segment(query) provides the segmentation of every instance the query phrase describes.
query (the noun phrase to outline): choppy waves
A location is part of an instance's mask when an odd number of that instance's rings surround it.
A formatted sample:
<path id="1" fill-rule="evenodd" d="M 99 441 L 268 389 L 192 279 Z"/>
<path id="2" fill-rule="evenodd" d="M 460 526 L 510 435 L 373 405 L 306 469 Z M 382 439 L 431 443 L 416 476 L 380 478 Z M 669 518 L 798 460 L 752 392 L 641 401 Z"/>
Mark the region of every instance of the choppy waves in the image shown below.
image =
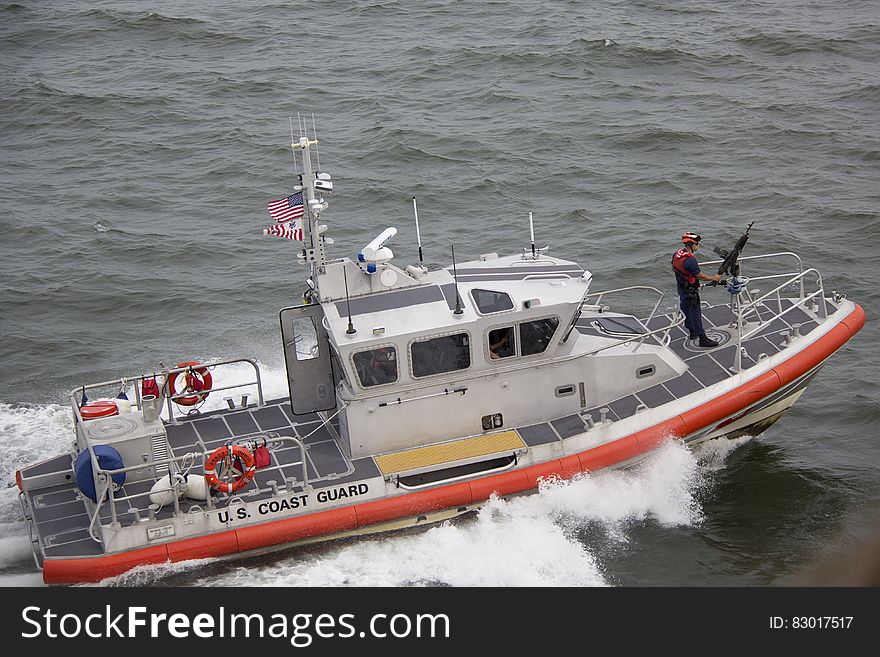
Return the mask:
<path id="1" fill-rule="evenodd" d="M 11 457 L 0 473 L 8 486 L 15 468 L 65 449 L 71 437 L 65 396 L 75 386 L 183 360 L 249 355 L 267 364 L 276 396 L 285 394 L 278 353 L 277 309 L 299 300 L 304 275 L 293 245 L 262 237 L 266 202 L 286 193 L 293 181 L 287 117 L 316 112 L 323 165 L 338 185 L 327 216 L 336 256 L 351 255 L 389 224 L 400 228 L 393 249 L 401 265 L 417 258 L 410 198 L 418 195 L 424 253 L 431 265 L 448 265 L 453 243 L 460 261 L 487 252 L 517 252 L 528 243 L 528 210 L 534 210 L 537 241 L 591 269 L 600 289 L 651 284 L 673 295 L 667 259 L 682 231 L 698 229 L 712 246 L 727 247 L 752 219 L 756 220 L 749 253 L 794 251 L 822 272 L 824 282 L 868 308 L 870 324 L 827 366 L 773 439 L 789 450 L 764 473 L 771 483 L 793 463 L 797 481 L 813 466 L 835 474 L 798 495 L 815 495 L 823 485 L 834 491 L 826 507 L 846 515 L 878 498 L 876 481 L 859 465 L 876 461 L 877 335 L 869 310 L 880 304 L 880 277 L 873 265 L 878 234 L 878 12 L 871 4 L 849 0 L 790 11 L 771 3 L 490 3 L 462 12 L 458 3 L 324 2 L 217 7 L 197 3 L 152 10 L 135 3 L 4 4 L 0 9 L 2 62 L 1 260 L 0 443 Z M 717 500 L 707 509 L 700 473 L 743 481 L 748 468 L 717 471 L 674 451 L 637 474 L 605 473 L 519 499 L 494 501 L 474 517 L 396 540 L 374 539 L 279 558 L 277 580 L 289 584 L 567 583 L 616 585 L 652 575 L 630 561 L 629 546 L 663 554 L 668 530 L 687 543 L 668 562 L 706 563 L 704 577 L 723 576 L 725 559 L 754 550 L 785 566 L 774 550 L 736 534 L 745 522 L 802 558 L 816 545 L 793 525 L 781 536 L 777 517 Z M 29 574 L 13 487 L 0 500 L 0 571 L 5 579 Z M 236 582 L 244 573 L 233 566 L 202 580 L 190 566 L 172 566 L 127 582 Z M 774 581 L 758 565 L 737 563 L 728 582 Z M 430 542 L 470 554 L 484 572 L 468 572 Z M 785 512 L 797 519 L 798 503 L 773 490 Z M 820 537 L 838 527 L 831 516 L 810 528 Z M 665 571 L 662 583 L 679 583 L 683 568 Z M 490 562 L 491 550 L 506 555 L 508 571 Z M 273 572 L 258 570 L 261 583 L 273 583 Z M 426 551 L 423 562 L 404 553 Z"/>

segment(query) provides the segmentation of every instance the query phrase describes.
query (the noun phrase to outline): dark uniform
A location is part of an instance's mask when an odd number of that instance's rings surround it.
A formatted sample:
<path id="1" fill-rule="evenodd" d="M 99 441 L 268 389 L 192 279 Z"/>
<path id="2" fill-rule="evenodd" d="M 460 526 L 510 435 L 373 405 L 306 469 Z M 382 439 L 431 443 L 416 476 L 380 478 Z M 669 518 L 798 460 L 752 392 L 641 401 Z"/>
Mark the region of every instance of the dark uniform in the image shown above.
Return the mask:
<path id="1" fill-rule="evenodd" d="M 699 293 L 699 280 L 705 280 L 720 281 L 720 276 L 715 275 L 709 276 L 702 274 L 693 252 L 698 249 L 701 238 L 697 233 L 689 232 L 682 235 L 682 241 L 685 246 L 677 251 L 673 256 L 672 263 L 677 282 L 681 310 L 685 318 L 684 325 L 688 329 L 691 339 L 699 338 L 699 347 L 710 348 L 718 346 L 718 342 L 707 337 L 703 327 Z"/>
<path id="2" fill-rule="evenodd" d="M 685 318 L 684 324 L 692 339 L 706 335 L 702 322 L 702 316 L 700 307 L 699 282 L 698 276 L 701 270 L 695 257 L 686 249 L 682 248 L 675 253 L 672 260 L 673 268 L 676 278 L 681 310 Z"/>

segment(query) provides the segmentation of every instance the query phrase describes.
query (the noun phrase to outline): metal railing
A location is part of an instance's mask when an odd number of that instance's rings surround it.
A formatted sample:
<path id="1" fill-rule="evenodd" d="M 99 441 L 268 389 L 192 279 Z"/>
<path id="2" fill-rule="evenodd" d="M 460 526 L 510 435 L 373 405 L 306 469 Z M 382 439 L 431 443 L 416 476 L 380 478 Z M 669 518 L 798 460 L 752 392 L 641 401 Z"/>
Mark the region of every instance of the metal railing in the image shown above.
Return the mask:
<path id="1" fill-rule="evenodd" d="M 157 493 L 171 493 L 174 510 L 172 517 L 178 516 L 181 512 L 180 506 L 179 489 L 172 485 L 169 477 L 169 487 L 116 497 L 111 478 L 117 474 L 144 469 L 144 465 L 140 464 L 112 470 L 105 470 L 98 467 L 94 470 L 102 482 L 103 487 L 90 520 L 89 533 L 92 539 L 98 542 L 103 542 L 101 538 L 96 535 L 94 530 L 105 500 L 110 503 L 111 523 L 114 527 L 119 525 L 116 503 L 144 498 Z M 302 479 L 283 477 L 285 488 L 289 493 L 297 485 L 301 484 L 304 491 L 311 490 L 315 483 L 333 480 L 353 474 L 355 469 L 352 462 L 346 458 L 347 469 L 343 472 L 337 472 L 321 477 L 310 478 L 308 474 L 307 452 L 305 447 L 304 440 L 330 422 L 331 416 L 302 439 L 294 436 L 281 436 L 274 432 L 261 432 L 230 438 L 224 445 L 258 442 L 265 437 L 268 444 L 275 448 L 286 441 L 292 442 L 299 448 L 301 456 Z M 209 455 L 206 449 L 198 452 L 188 452 L 180 456 L 153 462 L 151 467 L 166 465 L 178 467 L 177 473 L 182 471 L 187 472 L 195 466 L 194 458 L 201 458 L 201 471 L 205 471 L 204 464 Z M 292 464 L 280 463 L 276 465 L 260 468 L 259 472 L 263 475 L 273 471 L 278 471 L 283 473 L 282 469 Z M 216 509 L 216 504 L 209 491 L 206 500 L 206 512 Z M 158 505 L 150 505 L 146 508 L 150 520 L 155 519 L 155 512 L 159 509 Z M 242 502 L 242 495 L 228 495 L 227 505 L 237 500 Z M 138 507 L 132 507 L 127 511 L 135 515 L 135 522 L 140 520 Z M 192 505 L 187 513 L 202 509 L 197 505 Z M 248 495 L 258 494 L 261 488 L 257 487 L 249 492 Z M 277 485 L 273 490 L 273 494 L 278 494 Z M 156 480 L 162 479 L 169 475 L 164 475 Z M 271 487 L 271 480 L 266 483 Z"/>
<path id="2" fill-rule="evenodd" d="M 98 463 L 90 440 L 86 437 L 86 447 L 89 451 L 93 475 L 102 485 L 101 494 L 97 495 L 88 530 L 91 538 L 97 542 L 103 542 L 101 537 L 96 535 L 95 530 L 104 503 L 109 501 L 111 526 L 120 526 L 115 503 L 148 497 L 157 493 L 171 493 L 174 510 L 172 518 L 181 514 L 179 492 L 171 482 L 173 476 L 182 472 L 186 474 L 195 467 L 197 459 L 201 458 L 201 472 L 205 474 L 205 462 L 209 455 L 207 450 L 191 451 L 179 456 L 153 461 L 148 465 L 141 464 L 115 469 L 102 469 Z M 304 491 L 311 490 L 315 483 L 334 480 L 354 474 L 354 464 L 345 457 L 346 468 L 345 472 L 335 472 L 322 477 L 309 478 L 307 454 L 304 441 L 325 426 L 347 406 L 343 405 L 310 432 L 301 438 L 290 436 L 282 436 L 274 432 L 255 432 L 232 437 L 224 442 L 224 446 L 257 442 L 264 438 L 273 449 L 287 441 L 294 443 L 300 450 L 302 470 L 302 480 L 291 477 L 282 477 L 287 491 L 291 491 L 295 485 L 301 484 Z M 163 467 L 169 467 L 169 473 L 155 476 L 156 482 L 168 476 L 169 487 L 116 497 L 112 476 L 152 467 L 154 472 Z M 292 464 L 279 462 L 279 464 L 258 469 L 262 476 L 275 470 L 283 473 L 282 469 Z M 209 489 L 205 502 L 206 511 L 214 510 L 216 506 Z M 148 505 L 146 509 L 151 521 L 159 507 Z M 130 507 L 127 512 L 133 513 L 135 523 L 140 520 L 138 507 Z M 228 495 L 227 505 L 237 500 L 242 501 L 243 495 Z M 258 486 L 246 494 L 253 495 L 261 492 Z M 192 505 L 187 513 L 202 509 L 197 505 Z M 276 487 L 272 494 L 279 494 Z"/>
<path id="3" fill-rule="evenodd" d="M 629 286 L 597 292 L 589 292 L 583 297 L 580 305 L 572 320 L 562 341 L 564 342 L 575 328 L 584 310 L 592 310 L 600 313 L 611 308 L 602 304 L 603 299 L 608 296 L 636 290 L 656 293 L 657 299 L 646 319 L 637 319 L 645 327 L 645 332 L 636 334 L 632 337 L 621 338 L 612 343 L 580 355 L 593 355 L 599 352 L 619 346 L 625 346 L 634 343 L 633 351 L 637 351 L 647 339 L 653 337 L 660 346 L 668 346 L 671 340 L 670 331 L 684 322 L 684 316 L 679 313 L 668 325 L 652 330 L 648 326 L 655 317 L 664 297 L 664 293 L 656 288 L 648 286 Z M 595 296 L 593 304 L 586 302 Z M 610 335 L 608 339 L 614 339 Z"/>
<path id="4" fill-rule="evenodd" d="M 171 477 L 182 472 L 186 474 L 196 466 L 196 461 L 200 459 L 201 474 L 205 474 L 205 462 L 213 451 L 202 450 L 188 452 L 179 456 L 155 461 L 148 466 L 141 464 L 115 469 L 96 468 L 93 460 L 93 471 L 103 487 L 100 495 L 96 495 L 96 501 L 89 525 L 89 534 L 94 541 L 101 542 L 101 538 L 96 535 L 94 530 L 105 502 L 109 502 L 111 523 L 115 527 L 119 524 L 116 503 L 148 498 L 154 494 L 171 493 L 174 508 L 173 517 L 181 514 L 179 488 L 171 484 Z M 117 496 L 113 483 L 113 476 L 156 466 L 173 466 L 176 470 L 155 478 L 157 480 L 168 479 L 169 487 L 127 495 Z M 292 490 L 293 486 L 301 483 L 304 490 L 309 490 L 313 484 L 326 478 L 309 479 L 307 465 L 307 453 L 302 439 L 291 436 L 281 436 L 273 432 L 260 432 L 232 438 L 224 442 L 224 446 L 257 442 L 265 438 L 268 444 L 278 445 L 288 441 L 299 447 L 302 458 L 302 479 L 284 478 L 288 490 Z M 280 464 L 259 469 L 262 475 L 272 471 L 280 471 L 291 464 Z M 216 503 L 209 491 L 205 502 L 206 512 L 216 509 Z M 145 509 L 151 521 L 160 506 L 150 504 Z M 135 521 L 139 519 L 140 508 L 133 506 L 128 509 L 129 514 L 135 510 Z M 350 464 L 349 471 L 336 476 L 344 476 L 353 472 L 354 466 Z M 189 512 L 196 508 L 201 512 L 201 508 L 195 505 Z M 250 493 L 259 492 L 259 487 Z"/>
<path id="5" fill-rule="evenodd" d="M 797 263 L 797 271 L 778 274 L 772 274 L 747 278 L 747 284 L 739 294 L 732 295 L 731 306 L 733 315 L 731 327 L 736 328 L 737 342 L 732 370 L 736 372 L 742 371 L 743 341 L 758 333 L 766 325 L 799 308 L 806 310 L 808 303 L 815 308 L 814 313 L 821 318 L 827 317 L 828 311 L 821 274 L 814 268 L 804 269 L 802 259 L 797 254 L 790 252 L 774 253 L 740 257 L 738 262 L 777 259 L 784 257 L 793 258 Z M 748 288 L 750 284 L 761 281 L 778 281 L 783 281 L 769 291 L 754 299 Z M 788 308 L 782 309 L 782 290 L 793 286 L 798 287 L 798 296 Z M 769 309 L 765 302 L 775 296 L 778 312 L 771 311 L 772 316 L 765 319 L 760 314 L 759 307 Z M 805 285 L 810 274 L 816 274 L 815 290 L 807 294 Z M 756 326 L 747 329 L 750 317 L 757 317 Z M 702 266 L 720 264 L 723 260 L 713 260 L 702 263 Z M 743 304 L 742 295 L 747 301 Z"/>
<path id="6" fill-rule="evenodd" d="M 105 389 L 113 389 L 130 384 L 134 384 L 135 401 L 132 406 L 143 412 L 143 401 L 141 397 L 141 389 L 144 380 L 161 377 L 163 379 L 160 391 L 165 401 L 169 421 L 177 423 L 172 404 L 178 399 L 209 394 L 226 390 L 238 389 L 253 386 L 257 388 L 258 405 L 262 406 L 264 402 L 261 373 L 258 365 L 255 360 L 248 358 L 238 358 L 218 362 L 201 364 L 197 366 L 186 366 L 163 370 L 157 373 L 136 375 L 77 387 L 70 392 L 69 399 L 73 412 L 75 425 L 80 426 L 83 420 L 79 410 L 81 399 L 76 396 L 88 390 Z M 213 387 L 208 391 L 196 392 L 186 391 L 176 394 L 167 394 L 166 387 L 170 376 L 174 374 L 185 373 L 193 369 L 211 369 L 237 363 L 247 363 L 253 367 L 255 374 L 255 380 L 219 387 Z"/>
<path id="7" fill-rule="evenodd" d="M 70 392 L 69 399 L 72 409 L 75 427 L 82 428 L 84 421 L 79 408 L 83 397 L 77 398 L 80 393 L 84 396 L 87 390 L 117 388 L 121 383 L 124 389 L 130 383 L 134 385 L 135 401 L 133 408 L 142 413 L 144 409 L 141 388 L 145 379 L 163 378 L 162 391 L 166 400 L 169 422 L 177 424 L 172 404 L 175 400 L 203 393 L 184 392 L 177 394 L 166 394 L 165 389 L 171 374 L 189 372 L 191 365 L 164 370 L 156 374 L 144 374 L 80 386 Z M 89 532 L 94 541 L 102 542 L 94 533 L 94 526 L 98 519 L 103 502 L 109 490 L 109 499 L 113 502 L 113 488 L 112 475 L 135 470 L 143 470 L 146 466 L 142 464 L 114 470 L 105 470 L 100 467 L 91 441 L 83 430 L 84 449 L 88 450 L 94 479 L 103 485 L 100 496 L 96 496 L 96 507 L 90 521 Z M 221 387 L 212 387 L 209 392 L 214 392 L 256 386 L 259 407 L 264 404 L 264 399 L 260 369 L 255 360 L 247 358 L 240 358 L 199 365 L 198 369 L 211 368 L 239 363 L 249 363 L 254 369 L 256 379 Z M 153 461 L 151 466 L 156 473 L 156 467 L 169 466 L 191 455 Z M 111 503 L 111 520 L 114 525 L 118 523 L 115 503 Z M 175 513 L 179 513 L 179 500 L 175 497 Z M 204 453 L 202 462 L 204 466 Z"/>

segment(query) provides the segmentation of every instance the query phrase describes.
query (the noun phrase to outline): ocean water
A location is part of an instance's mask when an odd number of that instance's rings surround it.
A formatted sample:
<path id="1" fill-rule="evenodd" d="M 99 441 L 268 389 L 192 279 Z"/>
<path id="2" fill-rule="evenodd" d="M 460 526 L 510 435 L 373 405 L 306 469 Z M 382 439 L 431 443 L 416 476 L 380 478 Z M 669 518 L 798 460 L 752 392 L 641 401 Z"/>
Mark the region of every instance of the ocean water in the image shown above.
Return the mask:
<path id="1" fill-rule="evenodd" d="M 0 2 L 0 448 L 0 585 L 39 584 L 13 486 L 16 468 L 66 450 L 73 437 L 66 395 L 78 385 L 157 369 L 161 363 L 251 356 L 264 366 L 270 395 L 285 394 L 276 312 L 301 296 L 305 271 L 295 260 L 296 245 L 260 234 L 271 223 L 264 204 L 290 191 L 289 117 L 316 118 L 322 168 L 332 173 L 336 189 L 326 214 L 337 255 L 352 255 L 390 224 L 400 229 L 392 244 L 399 265 L 418 259 L 410 198 L 418 197 L 424 257 L 433 267 L 476 257 L 485 252 L 513 253 L 528 245 L 528 210 L 534 211 L 537 242 L 593 271 L 595 289 L 648 284 L 675 294 L 668 261 L 683 231 L 696 229 L 710 246 L 728 247 L 755 220 L 747 254 L 794 251 L 820 272 L 827 289 L 845 293 L 865 308 L 869 323 L 824 368 L 792 411 L 760 437 L 715 443 L 695 452 L 671 445 L 630 471 L 594 474 L 517 498 L 493 500 L 478 513 L 426 531 L 300 548 L 257 559 L 142 569 L 104 585 L 384 585 L 521 586 L 780 585 L 849 582 L 851 562 L 880 534 L 880 483 L 877 249 L 880 245 L 880 82 L 880 8 L 876 3 L 692 2 L 301 2 L 291 3 Z"/>

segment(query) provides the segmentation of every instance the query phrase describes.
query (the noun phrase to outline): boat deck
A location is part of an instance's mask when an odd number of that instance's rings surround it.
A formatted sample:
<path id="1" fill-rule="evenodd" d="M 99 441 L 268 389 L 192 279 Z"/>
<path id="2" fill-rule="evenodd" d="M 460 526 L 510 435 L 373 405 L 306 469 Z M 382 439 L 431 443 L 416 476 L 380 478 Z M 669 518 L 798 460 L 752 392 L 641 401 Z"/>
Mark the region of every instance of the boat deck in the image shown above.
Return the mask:
<path id="1" fill-rule="evenodd" d="M 280 491 L 303 491 L 302 471 L 304 459 L 310 485 L 320 488 L 384 475 L 376 458 L 368 457 L 350 462 L 339 448 L 336 420 L 325 424 L 318 415 L 294 416 L 286 398 L 268 402 L 263 406 L 190 415 L 166 426 L 169 448 L 175 457 L 190 452 L 211 452 L 234 438 L 239 441 L 266 436 L 270 439 L 271 465 L 257 471 L 251 484 L 236 495 L 250 502 L 274 496 Z M 704 307 L 703 316 L 707 333 L 722 343 L 711 351 L 694 347 L 682 327 L 673 328 L 670 348 L 688 364 L 690 370 L 679 376 L 618 399 L 588 406 L 584 411 L 549 421 L 513 429 L 529 448 L 559 441 L 587 430 L 589 419 L 598 423 L 604 408 L 609 419 L 617 421 L 633 415 L 639 408 L 655 408 L 731 377 L 736 345 L 729 328 L 732 310 L 727 304 Z M 102 555 L 104 546 L 89 537 L 89 507 L 70 476 L 69 482 L 28 492 L 36 537 L 46 558 Z M 785 299 L 780 302 L 766 301 L 758 310 L 768 321 L 757 334 L 742 343 L 747 355 L 742 358 L 742 368 L 752 367 L 765 353 L 768 357 L 782 350 L 794 330 L 805 336 L 823 321 Z M 149 496 L 115 502 L 118 521 L 126 525 L 148 516 Z M 71 471 L 71 455 L 65 454 L 27 469 L 26 475 Z M 672 314 L 657 316 L 647 323 L 632 319 L 628 329 L 635 335 L 670 325 Z M 148 492 L 154 480 L 128 482 L 114 496 L 123 497 Z M 579 321 L 575 328 L 582 334 L 609 337 L 592 319 Z M 181 498 L 180 509 L 203 508 L 205 503 Z M 175 510 L 171 504 L 155 512 L 156 519 L 170 517 Z M 104 504 L 99 518 L 106 524 L 111 518 L 109 504 Z M 291 441 L 283 441 L 283 437 L 297 437 L 304 443 L 305 451 Z M 214 496 L 215 504 L 222 507 L 228 496 L 220 494 Z"/>

